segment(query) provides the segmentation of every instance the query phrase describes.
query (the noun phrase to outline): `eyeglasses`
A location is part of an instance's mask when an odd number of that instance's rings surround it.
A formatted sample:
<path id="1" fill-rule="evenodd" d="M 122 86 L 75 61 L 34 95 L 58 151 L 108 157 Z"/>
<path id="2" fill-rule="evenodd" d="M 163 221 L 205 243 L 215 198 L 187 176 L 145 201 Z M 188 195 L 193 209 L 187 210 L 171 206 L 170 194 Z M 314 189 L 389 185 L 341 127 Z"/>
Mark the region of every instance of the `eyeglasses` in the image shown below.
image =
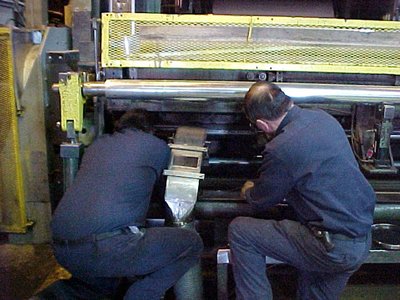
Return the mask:
<path id="1" fill-rule="evenodd" d="M 249 124 L 249 126 L 252 130 L 257 131 L 258 129 L 257 124 L 254 122 L 250 121 Z"/>

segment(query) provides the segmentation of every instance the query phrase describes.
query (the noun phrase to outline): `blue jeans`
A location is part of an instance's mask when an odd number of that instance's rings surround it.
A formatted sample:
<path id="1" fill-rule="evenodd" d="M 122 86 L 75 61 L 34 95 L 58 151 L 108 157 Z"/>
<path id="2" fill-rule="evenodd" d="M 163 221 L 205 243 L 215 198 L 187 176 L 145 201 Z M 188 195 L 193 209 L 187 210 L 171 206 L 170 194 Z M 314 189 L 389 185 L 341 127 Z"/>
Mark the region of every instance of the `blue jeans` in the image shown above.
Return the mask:
<path id="1" fill-rule="evenodd" d="M 121 277 L 135 278 L 125 294 L 124 299 L 159 299 L 164 295 L 165 291 L 174 285 L 182 275 L 198 262 L 203 248 L 202 240 L 195 231 L 181 228 L 164 227 L 146 228 L 144 232 L 134 233 L 125 233 L 109 238 L 94 242 L 90 242 L 77 245 L 54 245 L 55 256 L 58 262 L 76 277 L 106 296 L 113 293 Z"/>
<path id="2" fill-rule="evenodd" d="M 261 299 L 272 299 L 271 287 L 267 277 L 265 265 L 265 256 L 277 259 L 294 267 L 298 270 L 298 281 L 297 298 L 306 300 L 319 299 L 338 299 L 349 278 L 361 265 L 368 255 L 371 244 L 371 239 L 370 235 L 363 240 L 348 240 L 331 238 L 335 246 L 329 253 L 321 241 L 316 238 L 308 228 L 295 221 L 285 220 L 281 221 L 257 219 L 246 217 L 238 217 L 232 221 L 229 227 L 229 239 L 232 256 L 232 264 L 236 288 L 236 299 L 256 300 Z"/>

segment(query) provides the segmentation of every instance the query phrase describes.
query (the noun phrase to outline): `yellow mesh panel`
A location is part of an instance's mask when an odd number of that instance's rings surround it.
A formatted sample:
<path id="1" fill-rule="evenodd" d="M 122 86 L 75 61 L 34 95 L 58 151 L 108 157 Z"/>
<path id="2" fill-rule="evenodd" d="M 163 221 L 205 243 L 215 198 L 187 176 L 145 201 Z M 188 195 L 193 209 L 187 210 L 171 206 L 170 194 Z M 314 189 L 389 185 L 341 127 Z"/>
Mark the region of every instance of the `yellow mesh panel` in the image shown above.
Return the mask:
<path id="1" fill-rule="evenodd" d="M 357 73 L 386 74 L 400 74 L 400 52 L 396 41 L 400 40 L 400 22 L 329 19 L 276 17 L 176 15 L 150 14 L 102 14 L 102 67 L 143 67 L 229 69 L 258 70 Z"/>
<path id="2" fill-rule="evenodd" d="M 0 28 L 0 124 L 1 122 L 0 131 L 0 232 L 13 232 L 20 233 L 25 232 L 26 221 L 24 204 L 21 165 L 19 157 L 19 152 L 16 108 L 15 101 L 12 56 L 11 33 L 8 28 Z"/>

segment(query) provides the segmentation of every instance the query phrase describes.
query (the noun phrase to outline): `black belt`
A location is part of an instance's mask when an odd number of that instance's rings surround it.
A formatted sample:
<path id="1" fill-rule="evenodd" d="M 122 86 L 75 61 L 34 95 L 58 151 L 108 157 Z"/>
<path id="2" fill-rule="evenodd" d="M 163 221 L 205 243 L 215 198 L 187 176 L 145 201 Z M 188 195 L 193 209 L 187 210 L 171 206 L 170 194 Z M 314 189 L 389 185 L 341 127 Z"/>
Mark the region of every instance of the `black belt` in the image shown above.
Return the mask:
<path id="1" fill-rule="evenodd" d="M 322 242 L 327 251 L 331 251 L 334 247 L 334 243 L 331 241 L 334 240 L 355 241 L 358 242 L 366 241 L 368 236 L 368 235 L 363 236 L 359 237 L 352 237 L 342 234 L 335 233 L 331 233 L 325 230 L 321 230 L 321 229 L 315 227 L 309 226 L 309 228 L 314 236 Z"/>
<path id="2" fill-rule="evenodd" d="M 360 242 L 368 240 L 367 239 L 368 235 L 366 235 L 359 237 L 350 237 L 346 235 L 340 234 L 329 233 L 330 237 L 334 239 L 340 240 L 344 240 Z"/>
<path id="3" fill-rule="evenodd" d="M 77 239 L 67 240 L 69 239 L 61 239 L 53 238 L 53 243 L 57 245 L 78 245 L 90 242 L 94 242 L 106 239 L 122 234 L 129 233 L 133 233 L 133 231 L 128 227 L 120 229 L 114 231 L 101 233 L 99 234 L 95 234 L 85 237 Z"/>

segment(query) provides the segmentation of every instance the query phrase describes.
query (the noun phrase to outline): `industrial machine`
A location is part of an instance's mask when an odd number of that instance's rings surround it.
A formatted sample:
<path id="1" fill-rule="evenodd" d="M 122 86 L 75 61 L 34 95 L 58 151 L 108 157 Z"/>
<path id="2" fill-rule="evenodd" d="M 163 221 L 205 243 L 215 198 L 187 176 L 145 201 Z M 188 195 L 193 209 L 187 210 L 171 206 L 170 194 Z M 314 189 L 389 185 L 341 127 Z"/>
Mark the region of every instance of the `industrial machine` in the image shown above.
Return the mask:
<path id="1" fill-rule="evenodd" d="M 304 1 L 242 1 L 111 1 L 91 1 L 90 5 L 70 7 L 72 45 L 52 47 L 43 52 L 44 74 L 47 86 L 43 89 L 46 100 L 43 114 L 46 126 L 49 196 L 52 208 L 56 206 L 64 190 L 74 179 L 84 148 L 100 135 L 112 131 L 112 123 L 124 112 L 133 108 L 145 108 L 157 119 L 155 134 L 169 143 L 175 157 L 165 174 L 168 178 L 166 199 L 172 213 L 171 222 L 179 225 L 194 220 L 208 250 L 227 246 L 227 224 L 236 216 L 243 215 L 278 219 L 290 215 L 290 210 L 284 205 L 280 205 L 261 215 L 253 211 L 240 197 L 240 188 L 247 179 L 255 178 L 262 159 L 261 153 L 267 141 L 263 135 L 250 127 L 242 110 L 242 99 L 251 84 L 259 80 L 275 82 L 300 106 L 323 109 L 335 117 L 345 130 L 361 168 L 374 188 L 378 201 L 375 212 L 375 223 L 400 224 L 400 44 L 400 24 L 397 20 L 398 1 L 381 1 L 378 10 L 372 1 L 338 1 Z M 372 263 L 399 263 L 399 252 L 377 248 Z M 148 218 L 154 220 L 166 218 L 163 199 L 154 199 Z M 190 143 L 179 133 L 192 128 L 201 142 Z M 179 185 L 186 187 L 191 201 L 176 201 Z M 32 217 L 23 216 L 21 228 L 26 227 Z M 5 138 L 0 129 L 0 151 Z"/>
<path id="2" fill-rule="evenodd" d="M 81 145 L 74 140 L 91 129 L 83 126 L 83 116 L 90 116 L 97 135 L 107 131 L 107 119 L 114 119 L 130 108 L 146 108 L 157 118 L 157 135 L 168 141 L 172 140 L 177 129 L 182 126 L 202 127 L 206 133 L 205 151 L 200 168 L 204 177 L 200 182 L 194 213 L 196 219 L 214 228 L 206 238 L 212 245 L 225 240 L 224 226 L 233 216 L 254 214 L 238 195 L 244 181 L 255 177 L 262 158 L 260 154 L 266 141 L 262 135 L 250 128 L 241 107 L 244 94 L 254 81 L 265 80 L 276 82 L 300 106 L 324 109 L 337 118 L 346 131 L 360 165 L 376 191 L 379 201 L 376 211 L 376 221 L 397 222 L 399 194 L 399 118 L 400 90 L 397 86 L 400 67 L 397 42 L 400 23 L 393 21 L 352 20 L 325 18 L 268 16 L 131 13 L 132 6 L 110 6 L 92 26 L 94 30 L 92 60 L 86 57 L 78 60 L 76 69 L 60 73 L 60 83 L 53 88 L 61 92 L 61 127 L 68 133 L 69 143 L 61 144 L 61 153 L 68 156 L 63 162 L 75 160 L 66 175 L 76 171 Z M 282 217 L 286 209 L 282 206 L 271 210 L 271 217 Z M 162 214 L 156 200 L 150 217 L 158 218 Z M 82 74 L 92 61 L 92 77 Z M 82 13 L 78 12 L 78 21 L 82 23 Z M 88 12 L 86 24 L 90 24 Z"/>

